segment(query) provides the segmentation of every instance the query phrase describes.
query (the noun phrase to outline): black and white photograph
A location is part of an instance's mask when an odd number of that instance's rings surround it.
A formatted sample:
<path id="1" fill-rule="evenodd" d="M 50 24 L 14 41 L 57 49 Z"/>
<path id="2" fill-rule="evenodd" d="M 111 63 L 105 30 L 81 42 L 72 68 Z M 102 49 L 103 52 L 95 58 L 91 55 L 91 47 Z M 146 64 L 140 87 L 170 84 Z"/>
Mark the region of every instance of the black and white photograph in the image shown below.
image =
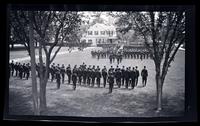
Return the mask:
<path id="1" fill-rule="evenodd" d="M 184 116 L 185 110 L 185 74 L 186 12 L 182 9 L 179 11 L 129 11 L 85 11 L 45 10 L 24 10 L 10 9 L 8 14 L 9 24 L 9 84 L 8 111 L 9 115 L 25 115 L 43 116 L 88 117 L 179 117 Z"/>

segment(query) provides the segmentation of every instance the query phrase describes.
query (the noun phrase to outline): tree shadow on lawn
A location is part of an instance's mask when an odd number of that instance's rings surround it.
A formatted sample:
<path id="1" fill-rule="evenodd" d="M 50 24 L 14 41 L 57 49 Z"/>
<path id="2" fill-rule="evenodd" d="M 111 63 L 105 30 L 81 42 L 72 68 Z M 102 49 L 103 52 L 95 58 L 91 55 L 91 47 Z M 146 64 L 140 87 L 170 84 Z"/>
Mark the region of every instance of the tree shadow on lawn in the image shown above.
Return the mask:
<path id="1" fill-rule="evenodd" d="M 54 106 L 48 107 L 47 107 L 46 111 L 42 112 L 42 115 L 53 116 L 79 116 L 81 112 L 81 108 L 78 108 L 74 106 L 73 107 L 65 101 L 63 99 L 59 98 L 57 101 L 59 102 L 54 102 Z"/>
<path id="2" fill-rule="evenodd" d="M 168 101 L 167 97 L 163 97 L 163 109 L 160 113 L 156 113 L 156 99 L 155 95 L 147 94 L 145 93 L 141 93 L 137 95 L 129 94 L 108 93 L 104 93 L 101 95 L 97 94 L 87 97 L 80 98 L 78 97 L 71 98 L 67 100 L 67 101 L 61 98 L 59 98 L 53 103 L 54 105 L 50 107 L 43 113 L 44 115 L 53 116 L 76 116 L 85 115 L 89 117 L 121 117 L 169 117 L 180 116 L 182 115 L 184 111 L 179 110 L 175 109 L 182 103 L 172 104 L 172 103 Z M 173 98 L 172 98 L 175 102 L 177 100 Z"/>
<path id="3" fill-rule="evenodd" d="M 9 115 L 33 115 L 33 111 L 32 106 L 30 103 L 27 103 L 32 99 L 31 95 L 28 95 L 23 93 L 19 91 L 9 91 Z"/>

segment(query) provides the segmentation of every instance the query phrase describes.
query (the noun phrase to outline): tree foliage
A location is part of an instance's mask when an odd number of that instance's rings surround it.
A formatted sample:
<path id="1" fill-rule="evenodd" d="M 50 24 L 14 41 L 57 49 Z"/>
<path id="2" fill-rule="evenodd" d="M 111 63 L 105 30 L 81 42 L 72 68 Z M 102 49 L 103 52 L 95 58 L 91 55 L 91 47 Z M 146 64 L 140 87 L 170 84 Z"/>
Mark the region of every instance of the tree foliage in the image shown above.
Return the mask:
<path id="1" fill-rule="evenodd" d="M 174 59 L 177 52 L 179 48 L 185 41 L 185 12 L 181 10 L 180 11 L 172 12 L 134 12 L 128 11 L 130 12 L 123 12 L 123 14 L 119 14 L 117 15 L 119 19 L 116 23 L 122 33 L 126 33 L 131 30 L 134 30 L 137 35 L 142 37 L 144 42 L 144 44 L 147 48 L 150 54 L 151 54 L 155 64 L 156 74 L 157 95 L 158 107 L 159 111 L 161 109 L 161 105 L 162 89 L 164 81 L 171 63 Z"/>
<path id="2" fill-rule="evenodd" d="M 12 36 L 13 41 L 15 39 L 19 40 L 26 45 L 28 51 L 30 54 L 30 46 L 29 42 L 33 42 L 35 41 L 39 43 L 39 58 L 40 68 L 39 72 L 41 73 L 39 78 L 40 78 L 39 94 L 40 112 L 42 112 L 46 107 L 46 87 L 48 79 L 49 67 L 49 66 L 53 61 L 61 48 L 62 43 L 67 42 L 71 39 L 68 38 L 73 38 L 76 34 L 79 29 L 81 19 L 80 18 L 78 13 L 77 12 L 69 11 L 10 11 L 10 20 Z M 29 32 L 30 22 L 33 28 L 32 34 L 33 32 L 33 36 L 30 38 Z M 56 52 L 52 53 L 55 47 L 58 46 L 55 51 Z M 45 56 L 42 53 L 42 49 L 45 53 Z M 45 63 L 45 67 L 42 66 L 45 61 Z M 44 62 L 43 60 L 45 58 Z M 31 19 L 30 17 L 31 14 Z"/>

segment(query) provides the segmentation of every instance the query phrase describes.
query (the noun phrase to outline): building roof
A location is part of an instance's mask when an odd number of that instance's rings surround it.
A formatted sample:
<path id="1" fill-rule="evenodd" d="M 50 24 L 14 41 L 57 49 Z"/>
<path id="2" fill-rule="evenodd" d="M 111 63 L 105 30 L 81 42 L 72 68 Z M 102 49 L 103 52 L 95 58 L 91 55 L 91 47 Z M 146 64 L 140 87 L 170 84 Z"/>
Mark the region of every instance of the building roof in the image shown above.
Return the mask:
<path id="1" fill-rule="evenodd" d="M 116 31 L 116 28 L 112 25 L 108 25 L 101 23 L 97 23 L 95 24 L 88 29 L 88 31 L 96 31 L 94 30 L 104 31 L 109 30 L 109 31 L 113 30 L 111 31 Z"/>

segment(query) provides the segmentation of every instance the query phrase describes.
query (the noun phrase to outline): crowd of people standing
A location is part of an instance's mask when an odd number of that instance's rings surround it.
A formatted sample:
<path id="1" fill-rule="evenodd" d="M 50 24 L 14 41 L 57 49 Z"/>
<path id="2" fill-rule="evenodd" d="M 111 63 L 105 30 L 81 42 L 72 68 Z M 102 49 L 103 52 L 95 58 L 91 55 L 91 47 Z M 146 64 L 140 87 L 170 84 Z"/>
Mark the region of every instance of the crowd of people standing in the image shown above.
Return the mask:
<path id="1" fill-rule="evenodd" d="M 115 69 L 112 65 L 108 70 L 105 65 L 102 69 L 98 66 L 93 65 L 89 65 L 87 66 L 84 62 L 81 66 L 74 65 L 73 69 L 70 64 L 66 67 L 63 63 L 61 67 L 60 64 L 55 65 L 55 63 L 54 63 L 49 67 L 48 80 L 49 78 L 52 83 L 55 79 L 57 83 L 57 89 L 59 89 L 62 82 L 64 84 L 66 79 L 68 84 L 72 84 L 73 86 L 73 90 L 76 90 L 76 86 L 77 84 L 92 87 L 94 87 L 96 83 L 97 87 L 101 87 L 101 85 L 105 88 L 108 83 L 109 87 L 109 93 L 112 93 L 112 90 L 115 83 L 119 89 L 123 86 L 127 89 L 129 88 L 134 89 L 138 84 L 138 79 L 141 74 L 142 80 L 142 86 L 145 87 L 147 82 L 148 72 L 145 65 L 143 69 L 142 70 L 140 75 L 140 73 L 137 66 L 133 67 L 127 67 L 123 66 L 120 69 L 117 65 Z M 14 72 L 16 77 L 17 76 L 18 76 L 22 79 L 24 78 L 28 79 L 30 75 L 30 67 L 29 63 L 25 64 L 26 63 L 20 64 L 22 63 L 18 62 L 15 63 L 12 61 L 9 66 L 9 71 L 11 76 L 14 76 Z M 37 76 L 40 77 L 39 62 L 36 66 Z M 45 72 L 45 64 L 43 64 L 43 75 Z M 67 80 L 65 76 L 65 75 L 67 75 Z M 101 79 L 103 79 L 102 83 L 101 83 Z"/>
<path id="2" fill-rule="evenodd" d="M 107 49 L 99 50 L 95 50 L 91 51 L 92 58 L 97 58 L 98 60 L 101 59 L 107 59 L 105 58 L 109 59 L 109 60 L 111 64 L 115 62 L 115 58 L 117 62 L 117 64 L 118 64 L 122 62 L 122 59 L 140 59 L 140 60 L 152 58 L 152 57 L 149 52 L 145 49 L 139 49 L 141 50 L 133 49 L 126 48 L 124 49 L 115 51 L 111 50 L 113 51 Z"/>

